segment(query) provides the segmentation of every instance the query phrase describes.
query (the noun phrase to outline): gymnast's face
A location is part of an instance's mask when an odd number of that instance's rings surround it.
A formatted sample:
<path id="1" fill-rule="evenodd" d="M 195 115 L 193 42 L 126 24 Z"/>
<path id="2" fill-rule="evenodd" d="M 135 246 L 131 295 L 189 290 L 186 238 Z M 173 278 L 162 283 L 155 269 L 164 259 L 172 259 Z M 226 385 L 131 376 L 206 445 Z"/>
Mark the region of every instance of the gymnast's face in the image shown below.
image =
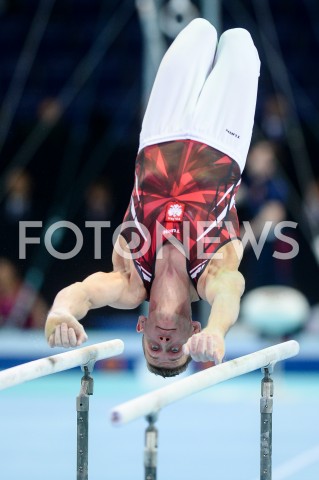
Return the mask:
<path id="1" fill-rule="evenodd" d="M 189 357 L 182 352 L 182 347 L 187 341 L 190 336 L 200 331 L 200 323 L 179 315 L 171 318 L 166 318 L 160 315 L 156 315 L 153 311 L 149 318 L 142 316 L 139 317 L 137 325 L 137 333 L 144 333 L 144 346 L 145 358 L 150 364 L 158 367 L 173 368 L 183 365 Z"/>

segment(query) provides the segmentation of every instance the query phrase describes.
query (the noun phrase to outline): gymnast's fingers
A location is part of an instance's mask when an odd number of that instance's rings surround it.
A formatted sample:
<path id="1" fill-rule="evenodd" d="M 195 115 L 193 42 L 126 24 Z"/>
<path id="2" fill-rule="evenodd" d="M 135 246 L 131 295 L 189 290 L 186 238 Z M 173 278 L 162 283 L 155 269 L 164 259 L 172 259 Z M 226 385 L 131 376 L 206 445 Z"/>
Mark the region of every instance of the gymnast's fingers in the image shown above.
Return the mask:
<path id="1" fill-rule="evenodd" d="M 50 347 L 53 348 L 55 345 L 55 335 L 56 334 L 52 333 L 49 338 L 48 341 Z"/>
<path id="2" fill-rule="evenodd" d="M 76 339 L 77 339 L 76 346 L 80 346 L 80 345 L 88 340 L 88 337 L 83 327 L 80 323 L 78 323 L 73 327 Z"/>
<path id="3" fill-rule="evenodd" d="M 68 332 L 69 342 L 70 346 L 72 347 L 76 347 L 77 345 L 77 340 L 75 332 L 73 328 L 69 328 Z"/>
<path id="4" fill-rule="evenodd" d="M 195 362 L 199 362 L 202 361 L 202 352 L 203 352 L 205 348 L 203 344 L 204 340 L 204 336 L 199 333 L 194 335 L 188 340 L 187 344 L 189 352 L 189 354 Z"/>
<path id="5" fill-rule="evenodd" d="M 64 348 L 67 348 L 71 346 L 70 344 L 69 335 L 69 329 L 67 324 L 66 323 L 62 323 L 60 327 L 61 335 L 61 343 Z"/>
<path id="6" fill-rule="evenodd" d="M 55 346 L 62 346 L 61 333 L 61 326 L 59 325 L 57 326 L 56 326 L 54 334 L 54 342 Z"/>
<path id="7" fill-rule="evenodd" d="M 193 354 L 196 349 L 197 343 L 197 336 L 195 333 L 193 336 L 189 338 L 187 342 L 183 346 L 183 350 L 184 354 L 189 355 L 191 355 L 193 359 Z"/>

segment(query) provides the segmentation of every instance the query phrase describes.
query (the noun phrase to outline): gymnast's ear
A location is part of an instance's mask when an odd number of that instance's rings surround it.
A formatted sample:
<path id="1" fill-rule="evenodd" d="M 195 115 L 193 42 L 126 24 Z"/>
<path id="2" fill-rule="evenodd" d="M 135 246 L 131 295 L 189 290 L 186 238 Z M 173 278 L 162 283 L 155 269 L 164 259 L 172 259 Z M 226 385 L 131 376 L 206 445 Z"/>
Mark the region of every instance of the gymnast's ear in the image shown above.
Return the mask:
<path id="1" fill-rule="evenodd" d="M 198 321 L 192 321 L 193 334 L 199 333 L 201 330 L 201 323 Z"/>
<path id="2" fill-rule="evenodd" d="M 146 320 L 147 322 L 147 317 L 146 317 L 142 315 L 138 317 L 138 321 L 136 327 L 136 331 L 139 333 L 143 333 L 144 331 L 144 327 Z"/>

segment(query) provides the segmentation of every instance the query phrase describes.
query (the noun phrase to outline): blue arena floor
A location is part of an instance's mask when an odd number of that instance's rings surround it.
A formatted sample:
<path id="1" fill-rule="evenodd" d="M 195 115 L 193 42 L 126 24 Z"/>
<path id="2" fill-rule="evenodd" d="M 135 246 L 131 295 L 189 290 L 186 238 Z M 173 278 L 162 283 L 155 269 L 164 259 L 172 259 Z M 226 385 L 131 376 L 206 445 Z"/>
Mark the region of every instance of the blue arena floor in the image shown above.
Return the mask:
<path id="1" fill-rule="evenodd" d="M 256 372 L 213 387 L 167 407 L 160 413 L 157 425 L 159 431 L 158 480 L 201 480 L 205 479 L 232 480 L 259 480 L 259 408 L 261 372 Z M 80 368 L 67 373 L 62 373 L 29 382 L 0 392 L 1 417 L 1 479 L 6 480 L 68 480 L 76 478 L 76 397 L 79 392 L 82 373 Z M 89 469 L 89 480 L 144 480 L 143 458 L 145 419 L 137 420 L 125 426 L 115 427 L 109 423 L 109 410 L 116 405 L 171 381 L 149 376 L 142 371 L 133 373 L 111 373 L 98 371 L 94 372 L 94 394 L 90 400 Z M 278 367 L 273 376 L 275 389 L 273 423 L 273 480 L 313 480 L 319 477 L 319 459 L 318 408 L 319 404 L 319 373 L 285 373 Z"/>

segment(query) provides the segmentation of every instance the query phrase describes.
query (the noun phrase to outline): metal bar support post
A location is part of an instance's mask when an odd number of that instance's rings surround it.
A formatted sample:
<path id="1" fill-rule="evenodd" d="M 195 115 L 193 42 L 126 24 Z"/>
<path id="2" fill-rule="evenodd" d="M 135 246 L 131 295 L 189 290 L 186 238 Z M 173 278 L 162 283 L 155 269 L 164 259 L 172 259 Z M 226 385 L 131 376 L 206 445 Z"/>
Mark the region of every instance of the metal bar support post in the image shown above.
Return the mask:
<path id="1" fill-rule="evenodd" d="M 261 415 L 260 426 L 260 480 L 271 480 L 272 476 L 272 423 L 273 401 L 273 381 L 270 375 L 273 369 L 272 364 L 262 369 L 264 376 L 261 383 L 261 388 L 260 411 Z"/>
<path id="2" fill-rule="evenodd" d="M 88 447 L 89 413 L 89 395 L 93 395 L 93 378 L 89 375 L 93 370 L 94 362 L 89 362 L 88 364 L 81 367 L 84 373 L 83 377 L 81 379 L 81 388 L 79 394 L 76 399 L 77 419 L 77 480 L 88 480 Z"/>
<path id="3" fill-rule="evenodd" d="M 144 458 L 145 476 L 145 480 L 156 480 L 157 474 L 157 443 L 158 431 L 155 425 L 157 418 L 157 414 L 150 414 L 145 417 L 148 423 L 148 426 L 145 431 L 145 441 Z"/>

